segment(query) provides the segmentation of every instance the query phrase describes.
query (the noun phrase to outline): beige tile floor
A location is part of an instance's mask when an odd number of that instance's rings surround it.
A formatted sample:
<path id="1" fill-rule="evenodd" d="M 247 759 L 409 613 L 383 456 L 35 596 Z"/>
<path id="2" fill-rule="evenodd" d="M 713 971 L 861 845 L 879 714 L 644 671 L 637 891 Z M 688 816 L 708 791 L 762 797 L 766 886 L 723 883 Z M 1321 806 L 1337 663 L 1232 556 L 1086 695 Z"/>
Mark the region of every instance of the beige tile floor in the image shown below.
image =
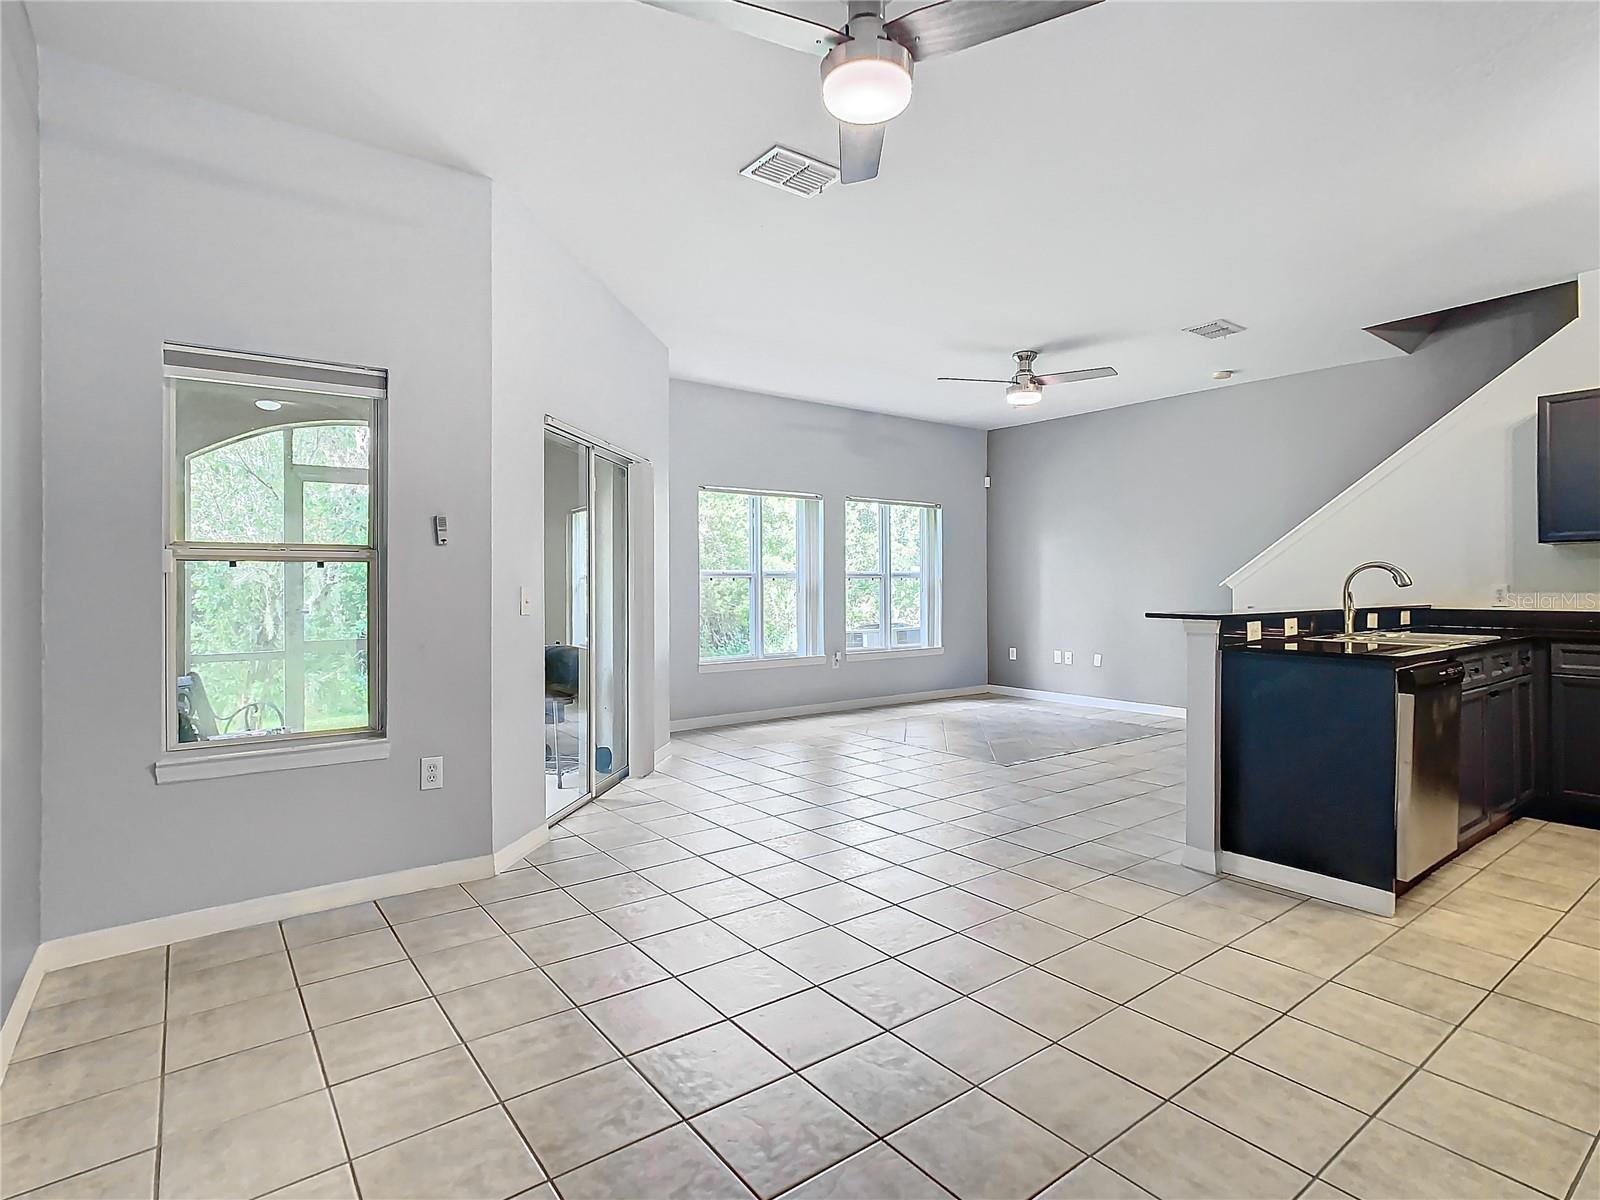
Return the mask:
<path id="1" fill-rule="evenodd" d="M 1341 1197 L 1600 1197 L 1600 834 L 1523 820 L 1431 877 L 1386 921 L 1178 867 L 1183 732 L 1148 720 L 1142 737 L 1016 767 L 927 747 L 932 728 L 1004 728 L 1008 706 L 1032 738 L 1044 719 L 1038 706 L 972 701 L 751 726 L 680 737 L 657 775 L 624 785 L 570 818 L 530 861 L 501 876 L 174 945 L 48 975 L 0 1092 L 0 1193 L 7 1197 L 748 1197 Z"/>

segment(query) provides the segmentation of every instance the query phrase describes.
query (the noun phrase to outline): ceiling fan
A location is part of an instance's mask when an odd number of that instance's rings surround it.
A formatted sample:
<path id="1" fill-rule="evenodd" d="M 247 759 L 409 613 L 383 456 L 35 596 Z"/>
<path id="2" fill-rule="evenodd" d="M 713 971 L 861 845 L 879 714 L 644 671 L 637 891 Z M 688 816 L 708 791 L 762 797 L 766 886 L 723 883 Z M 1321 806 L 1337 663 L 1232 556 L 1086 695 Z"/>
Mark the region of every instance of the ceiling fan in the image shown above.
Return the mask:
<path id="1" fill-rule="evenodd" d="M 1039 352 L 1033 350 L 1018 350 L 1013 355 L 1018 369 L 1010 379 L 974 379 L 966 377 L 939 377 L 939 381 L 974 382 L 1006 384 L 1005 396 L 1007 403 L 1015 407 L 1026 407 L 1040 403 L 1044 386 L 1117 376 L 1118 372 L 1112 367 L 1101 367 L 1042 375 L 1034 374 L 1032 368 Z"/>
<path id="2" fill-rule="evenodd" d="M 839 29 L 746 0 L 641 0 L 648 5 L 686 15 L 822 58 L 822 97 L 825 108 L 840 124 L 840 179 L 845 185 L 872 179 L 878 174 L 886 123 L 903 112 L 911 100 L 913 64 L 950 54 L 1091 6 L 1100 0 L 935 0 L 886 23 L 884 0 L 846 0 L 846 23 Z"/>

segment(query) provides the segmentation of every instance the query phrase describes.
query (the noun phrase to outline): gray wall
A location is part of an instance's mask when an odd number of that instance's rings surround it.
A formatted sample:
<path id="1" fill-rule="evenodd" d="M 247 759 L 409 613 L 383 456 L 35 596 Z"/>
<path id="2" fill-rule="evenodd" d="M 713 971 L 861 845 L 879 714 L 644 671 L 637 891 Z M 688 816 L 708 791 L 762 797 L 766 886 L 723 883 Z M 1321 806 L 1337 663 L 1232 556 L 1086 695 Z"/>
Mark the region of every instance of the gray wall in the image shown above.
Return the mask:
<path id="1" fill-rule="evenodd" d="M 985 435 L 981 430 L 917 421 L 676 380 L 671 383 L 671 463 L 672 718 L 676 720 L 979 685 L 985 683 Z M 698 582 L 697 509 L 700 484 L 817 493 L 823 502 L 823 595 L 825 650 L 843 649 L 843 501 L 849 495 L 941 503 L 943 510 L 943 654 L 923 657 L 700 674 L 698 667 Z"/>
<path id="2" fill-rule="evenodd" d="M 490 850 L 490 188 L 489 181 L 344 142 L 46 53 L 42 54 L 44 266 L 45 675 L 43 933 L 46 938 L 389 871 L 485 854 Z M 161 344 L 166 339 L 389 368 L 388 691 L 392 759 L 158 787 L 150 767 L 162 751 L 163 681 Z M 446 788 L 418 791 L 418 757 L 446 756 Z M 433 545 L 430 518 L 449 515 L 450 545 Z"/>
<path id="3" fill-rule="evenodd" d="M 41 681 L 41 481 L 39 144 L 37 54 L 27 16 L 16 0 L 0 3 L 0 91 L 3 95 L 0 141 L 0 252 L 5 268 L 0 286 L 0 365 L 0 616 L 0 850 L 3 893 L 0 897 L 0 1018 L 8 1011 L 40 937 L 41 774 L 39 689 Z"/>
<path id="4" fill-rule="evenodd" d="M 1145 620 L 1145 611 L 1230 608 L 1230 593 L 1219 581 L 1562 326 L 1573 315 L 1570 289 L 1549 289 L 1463 311 L 1412 355 L 1214 390 L 1004 430 L 989 434 L 989 655 L 992 683 L 1166 705 L 1183 704 L 1182 632 L 1176 623 Z M 1053 664 L 1055 649 L 1073 651 L 1074 666 Z M 1336 604 L 1338 569 L 1326 600 Z M 1101 669 L 1090 665 L 1095 651 L 1105 656 Z"/>
<path id="5" fill-rule="evenodd" d="M 547 414 L 647 461 L 630 470 L 632 596 L 628 711 L 632 773 L 644 774 L 653 769 L 653 749 L 667 739 L 667 665 L 666 496 L 668 449 L 667 351 L 664 345 L 591 274 L 558 244 L 534 215 L 496 186 L 493 197 L 493 537 L 491 597 L 494 844 L 500 849 L 545 822 L 545 791 L 543 726 L 545 418 Z M 535 601 L 529 616 L 519 616 L 517 601 L 522 586 Z M 597 363 L 611 385 L 597 392 Z"/>

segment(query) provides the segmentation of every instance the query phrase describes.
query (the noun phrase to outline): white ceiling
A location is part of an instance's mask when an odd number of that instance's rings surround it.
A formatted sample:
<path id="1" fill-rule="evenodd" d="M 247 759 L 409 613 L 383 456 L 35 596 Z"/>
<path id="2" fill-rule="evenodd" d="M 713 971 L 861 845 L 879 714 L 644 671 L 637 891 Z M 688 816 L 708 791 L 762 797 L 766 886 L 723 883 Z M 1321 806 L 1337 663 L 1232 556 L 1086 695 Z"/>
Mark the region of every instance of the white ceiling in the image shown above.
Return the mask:
<path id="1" fill-rule="evenodd" d="M 1600 262 L 1600 5 L 1580 3 L 1109 2 L 920 68 L 912 107 L 890 127 L 880 179 L 803 200 L 738 177 L 737 170 L 775 141 L 833 161 L 836 134 L 820 105 L 815 59 L 624 0 L 571 3 L 31 3 L 28 7 L 41 44 L 261 112 L 487 175 L 519 192 L 670 348 L 674 375 L 833 403 L 990 427 L 1201 390 L 1215 368 L 1234 368 L 1239 382 L 1397 354 L 1362 327 L 1573 277 Z M 1120 377 L 1050 389 L 1041 408 L 1020 414 L 1005 407 L 999 388 L 933 382 L 938 374 L 1006 376 L 1013 348 L 1039 346 L 1041 372 L 1114 364 Z M 1179 331 L 1220 316 L 1248 328 L 1218 344 Z M 811 0 L 807 15 L 843 13 L 843 5 Z"/>

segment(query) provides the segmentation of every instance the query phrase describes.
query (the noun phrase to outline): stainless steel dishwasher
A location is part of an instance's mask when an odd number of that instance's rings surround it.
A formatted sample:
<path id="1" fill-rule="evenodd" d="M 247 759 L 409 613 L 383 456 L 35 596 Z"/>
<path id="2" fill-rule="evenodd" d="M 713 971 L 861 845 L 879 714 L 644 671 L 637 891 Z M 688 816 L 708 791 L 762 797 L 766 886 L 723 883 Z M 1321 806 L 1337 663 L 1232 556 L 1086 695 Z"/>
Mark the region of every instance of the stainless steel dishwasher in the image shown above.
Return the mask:
<path id="1" fill-rule="evenodd" d="M 1461 684 L 1465 669 L 1459 662 L 1448 661 L 1407 666 L 1397 671 L 1395 805 L 1397 839 L 1396 878 L 1403 883 L 1414 880 L 1456 850 L 1459 826 Z"/>

